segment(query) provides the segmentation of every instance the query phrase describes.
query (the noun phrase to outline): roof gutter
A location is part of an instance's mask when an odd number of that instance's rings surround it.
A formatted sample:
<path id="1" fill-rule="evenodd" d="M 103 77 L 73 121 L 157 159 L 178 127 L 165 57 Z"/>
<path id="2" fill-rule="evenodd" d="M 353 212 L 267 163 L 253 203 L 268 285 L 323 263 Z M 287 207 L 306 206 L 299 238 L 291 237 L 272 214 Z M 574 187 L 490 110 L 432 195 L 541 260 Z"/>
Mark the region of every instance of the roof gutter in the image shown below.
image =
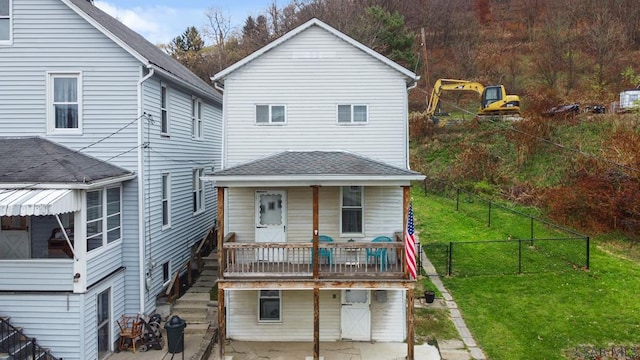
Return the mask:
<path id="1" fill-rule="evenodd" d="M 131 173 L 121 176 L 113 177 L 89 183 L 36 183 L 38 184 L 30 183 L 1 183 L 0 188 L 5 189 L 66 189 L 89 190 L 98 188 L 134 179 L 137 175 L 135 173 Z"/>
<path id="2" fill-rule="evenodd" d="M 190 90 L 196 92 L 201 96 L 209 99 L 221 105 L 222 105 L 222 99 L 217 97 L 213 96 L 214 92 L 207 92 L 189 83 L 183 79 L 159 66 L 158 66 L 150 62 L 146 65 L 148 69 L 153 69 L 159 74 L 181 84 Z"/>

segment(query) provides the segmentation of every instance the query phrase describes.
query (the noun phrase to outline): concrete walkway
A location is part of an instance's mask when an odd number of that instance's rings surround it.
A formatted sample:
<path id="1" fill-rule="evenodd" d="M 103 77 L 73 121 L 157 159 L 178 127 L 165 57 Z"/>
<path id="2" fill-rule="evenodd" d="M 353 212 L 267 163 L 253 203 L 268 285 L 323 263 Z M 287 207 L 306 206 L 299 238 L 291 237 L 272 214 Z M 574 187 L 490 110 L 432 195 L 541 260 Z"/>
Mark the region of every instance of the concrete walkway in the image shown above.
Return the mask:
<path id="1" fill-rule="evenodd" d="M 438 291 L 442 294 L 443 300 L 435 300 L 444 302 L 444 306 L 449 309 L 451 318 L 462 340 L 442 341 L 438 343 L 441 355 L 443 360 L 469 360 L 467 359 L 485 360 L 486 358 L 482 350 L 478 346 L 471 333 L 467 327 L 455 301 L 444 286 L 437 273 L 433 265 L 421 250 L 421 256 L 422 266 L 430 280 L 436 287 Z"/>

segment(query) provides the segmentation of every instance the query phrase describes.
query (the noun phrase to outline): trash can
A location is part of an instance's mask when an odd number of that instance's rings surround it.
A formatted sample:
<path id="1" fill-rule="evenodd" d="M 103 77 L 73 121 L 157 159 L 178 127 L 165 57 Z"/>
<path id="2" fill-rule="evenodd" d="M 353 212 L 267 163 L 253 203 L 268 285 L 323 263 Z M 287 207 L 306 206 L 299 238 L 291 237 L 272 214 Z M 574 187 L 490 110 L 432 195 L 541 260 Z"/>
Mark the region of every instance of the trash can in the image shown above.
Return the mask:
<path id="1" fill-rule="evenodd" d="M 176 315 L 174 315 L 165 323 L 164 327 L 167 333 L 168 351 L 170 353 L 179 353 L 183 351 L 184 347 L 184 329 L 186 326 L 186 321 L 182 319 Z"/>

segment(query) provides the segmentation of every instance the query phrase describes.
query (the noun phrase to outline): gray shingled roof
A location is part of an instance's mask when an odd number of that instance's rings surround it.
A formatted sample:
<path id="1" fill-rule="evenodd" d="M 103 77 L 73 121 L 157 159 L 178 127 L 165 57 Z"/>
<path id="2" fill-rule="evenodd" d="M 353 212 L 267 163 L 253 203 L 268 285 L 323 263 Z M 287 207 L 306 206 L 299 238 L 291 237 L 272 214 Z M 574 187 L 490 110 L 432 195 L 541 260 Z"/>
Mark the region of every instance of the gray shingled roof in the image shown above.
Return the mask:
<path id="1" fill-rule="evenodd" d="M 301 152 L 287 151 L 254 161 L 215 172 L 212 176 L 243 176 L 296 175 L 344 175 L 361 176 L 365 175 L 378 176 L 410 176 L 421 175 L 417 172 L 393 166 L 366 158 L 352 153 L 337 151 L 326 152 L 322 151 Z"/>
<path id="2" fill-rule="evenodd" d="M 37 137 L 11 138 L 0 138 L 0 188 L 3 183 L 72 183 L 89 184 L 96 181 L 132 175 L 132 172 L 109 163 L 75 151 L 45 139 Z"/>
<path id="3" fill-rule="evenodd" d="M 133 50 L 146 59 L 150 64 L 158 67 L 177 77 L 202 92 L 203 94 L 221 101 L 221 95 L 209 84 L 201 79 L 180 63 L 164 52 L 155 45 L 151 43 L 142 36 L 129 28 L 119 21 L 101 10 L 86 0 L 67 0 L 70 2 L 127 45 Z"/>

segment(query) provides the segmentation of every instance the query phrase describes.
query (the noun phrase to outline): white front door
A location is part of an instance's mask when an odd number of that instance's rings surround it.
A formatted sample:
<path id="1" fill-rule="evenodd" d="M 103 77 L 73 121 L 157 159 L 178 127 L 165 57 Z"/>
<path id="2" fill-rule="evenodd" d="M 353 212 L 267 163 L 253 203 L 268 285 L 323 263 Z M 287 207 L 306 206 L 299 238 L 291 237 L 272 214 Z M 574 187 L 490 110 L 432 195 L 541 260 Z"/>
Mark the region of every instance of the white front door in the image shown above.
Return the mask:
<path id="1" fill-rule="evenodd" d="M 255 234 L 256 242 L 271 243 L 282 243 L 286 242 L 286 195 L 285 191 L 279 190 L 261 190 L 256 191 L 255 202 L 256 206 L 255 211 L 255 220 L 256 230 Z M 280 262 L 284 260 L 284 249 L 272 249 L 259 249 L 257 253 L 257 260 L 262 261 Z"/>
<path id="2" fill-rule="evenodd" d="M 371 340 L 371 326 L 370 303 L 370 290 L 357 289 L 342 290 L 341 321 L 341 338 L 350 340 L 367 341 Z"/>

